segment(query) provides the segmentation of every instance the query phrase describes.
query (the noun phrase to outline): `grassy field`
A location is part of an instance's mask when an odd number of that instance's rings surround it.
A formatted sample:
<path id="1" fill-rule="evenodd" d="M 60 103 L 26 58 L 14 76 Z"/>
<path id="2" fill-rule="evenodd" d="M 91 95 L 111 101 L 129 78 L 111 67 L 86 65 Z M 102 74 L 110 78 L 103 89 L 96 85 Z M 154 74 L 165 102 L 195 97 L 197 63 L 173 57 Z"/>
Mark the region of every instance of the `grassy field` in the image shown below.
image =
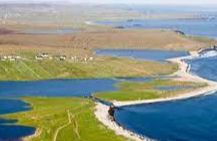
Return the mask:
<path id="1" fill-rule="evenodd" d="M 24 112 L 12 114 L 10 115 L 6 115 L 7 118 L 14 119 L 18 119 L 20 124 L 35 127 L 39 130 L 38 135 L 33 138 L 28 137 L 24 140 L 39 141 L 89 141 L 87 140 L 96 141 L 127 141 L 122 137 L 118 136 L 113 132 L 108 129 L 104 126 L 99 123 L 94 114 L 94 106 L 95 104 L 91 101 L 87 99 L 71 98 L 24 98 L 24 101 L 30 103 L 33 108 L 31 111 Z"/>
<path id="2" fill-rule="evenodd" d="M 41 49 L 45 47 L 52 47 L 55 49 L 62 48 L 64 51 L 64 48 L 82 49 L 89 50 L 99 48 L 118 48 L 124 49 L 128 48 L 135 49 L 152 49 L 187 50 L 192 50 L 207 47 L 211 45 L 216 43 L 216 41 L 208 39 L 204 40 L 200 38 L 194 38 L 180 35 L 172 31 L 160 30 L 138 30 L 134 29 L 130 30 L 108 29 L 100 29 L 96 28 L 89 31 L 85 31 L 72 34 L 60 35 L 45 35 L 23 34 L 14 34 L 0 35 L 0 48 L 6 49 L 8 48 L 4 46 L 14 45 L 14 49 L 25 46 L 29 49 L 32 47 L 37 47 Z"/>
<path id="3" fill-rule="evenodd" d="M 26 60 L 14 62 L 6 61 L 0 61 L 0 80 L 32 80 L 47 79 L 70 78 L 97 78 L 120 77 L 132 77 L 147 76 L 151 76 L 159 74 L 169 74 L 177 70 L 177 65 L 166 63 L 167 64 L 162 64 L 155 62 L 138 61 L 132 60 L 113 58 L 101 57 L 103 58 L 95 58 L 95 60 L 86 63 L 84 62 L 80 62 L 76 63 L 68 61 L 48 60 L 39 61 L 33 60 Z"/>
<path id="4" fill-rule="evenodd" d="M 73 34 L 63 35 L 43 35 L 21 34 L 14 34 L 0 35 L 0 56 L 9 55 L 19 55 L 23 57 L 27 57 L 27 60 L 18 62 L 0 62 L 0 80 L 30 80 L 60 78 L 86 78 L 119 77 L 149 76 L 159 74 L 166 74 L 171 73 L 177 70 L 177 66 L 169 64 L 162 64 L 154 62 L 142 62 L 129 60 L 110 58 L 100 58 L 94 55 L 93 50 L 98 48 L 109 49 L 152 49 L 175 50 L 190 50 L 208 46 L 214 42 L 210 40 L 194 39 L 179 35 L 171 31 L 151 30 L 119 30 L 115 29 L 109 30 L 99 30 L 95 29 L 94 31 L 87 31 Z M 36 54 L 45 52 L 54 55 L 62 55 L 83 57 L 86 56 L 94 56 L 95 60 L 94 62 L 90 62 L 86 64 L 82 63 L 78 63 L 50 61 L 37 62 L 33 59 Z"/>
<path id="5" fill-rule="evenodd" d="M 154 81 L 146 82 L 125 82 L 118 84 L 119 91 L 110 92 L 106 92 L 98 93 L 94 94 L 95 97 L 105 100 L 112 101 L 116 100 L 118 101 L 122 101 L 141 100 L 148 99 L 163 98 L 170 97 L 183 93 L 183 92 L 192 90 L 199 87 L 205 86 L 205 84 L 188 82 L 184 82 L 169 80 L 152 80 Z M 172 88 L 173 86 L 174 88 L 174 89 Z"/>

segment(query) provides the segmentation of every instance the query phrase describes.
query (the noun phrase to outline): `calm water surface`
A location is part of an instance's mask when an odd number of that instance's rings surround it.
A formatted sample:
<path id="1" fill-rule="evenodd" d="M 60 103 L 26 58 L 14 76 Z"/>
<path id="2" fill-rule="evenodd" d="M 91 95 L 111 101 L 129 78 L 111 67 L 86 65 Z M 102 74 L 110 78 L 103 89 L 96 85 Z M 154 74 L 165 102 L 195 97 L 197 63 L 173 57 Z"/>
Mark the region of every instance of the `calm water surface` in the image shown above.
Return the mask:
<path id="1" fill-rule="evenodd" d="M 3 97 L 12 97 L 33 96 L 52 96 L 50 97 L 57 96 L 80 96 L 84 97 L 89 96 L 93 93 L 97 92 L 108 91 L 112 91 L 116 90 L 115 83 L 116 85 L 117 80 L 113 79 L 70 79 L 68 80 L 55 80 L 35 81 L 27 81 L 23 82 L 19 81 L 1 81 L 0 84 L 0 96 Z"/>
<path id="2" fill-rule="evenodd" d="M 217 38 L 217 20 L 216 18 L 212 19 L 205 19 L 202 18 L 198 19 L 168 19 L 162 20 L 154 19 L 156 20 L 151 19 L 145 20 L 136 20 L 116 21 L 103 21 L 97 22 L 98 24 L 107 25 L 115 27 L 124 28 L 135 28 L 154 29 L 165 29 L 180 30 L 187 34 L 200 36 L 204 36 L 208 37 Z"/>
<path id="3" fill-rule="evenodd" d="M 217 109 L 216 111 L 217 103 L 217 92 L 215 95 L 205 96 L 193 99 L 181 101 L 168 102 L 155 104 L 146 105 L 142 105 L 127 107 L 123 107 L 117 110 L 115 114 L 116 119 L 118 123 L 119 123 L 126 128 L 131 130 L 141 135 L 146 136 L 153 139 L 164 141 L 178 141 L 176 140 L 185 141 L 215 141 L 217 138 Z"/>
<path id="4" fill-rule="evenodd" d="M 15 125 L 15 123 L 18 121 L 14 120 L 9 120 L 0 118 L 0 140 L 3 141 L 18 140 L 23 137 L 26 136 L 34 134 L 35 130 L 35 128 L 31 127 Z M 11 99 L 0 99 L 0 116 L 4 114 L 14 113 L 17 112 L 26 111 L 30 109 L 29 104 L 23 102 L 19 100 Z"/>
<path id="5" fill-rule="evenodd" d="M 211 95 L 201 96 L 202 97 L 186 100 L 152 104 L 148 105 L 147 104 L 135 106 L 125 107 L 116 110 L 115 118 L 121 125 L 130 130 L 141 135 L 146 136 L 150 138 L 162 141 L 173 141 L 177 140 L 184 141 L 216 141 L 217 137 L 217 92 Z M 210 80 L 217 81 L 217 57 L 207 57 L 205 58 L 199 58 L 187 61 L 191 66 L 191 73 L 195 74 Z M 174 88 L 169 88 L 161 87 L 159 89 L 172 89 Z"/>

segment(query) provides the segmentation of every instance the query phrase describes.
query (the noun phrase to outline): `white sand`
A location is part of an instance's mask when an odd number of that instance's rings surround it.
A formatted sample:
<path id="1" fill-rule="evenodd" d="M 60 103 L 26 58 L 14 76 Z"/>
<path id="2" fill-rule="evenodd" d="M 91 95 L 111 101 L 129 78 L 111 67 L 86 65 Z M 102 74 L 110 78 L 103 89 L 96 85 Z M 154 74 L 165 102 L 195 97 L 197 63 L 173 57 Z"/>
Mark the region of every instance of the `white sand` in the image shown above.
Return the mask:
<path id="1" fill-rule="evenodd" d="M 151 141 L 151 139 L 145 138 L 134 133 L 130 131 L 125 129 L 120 126 L 115 122 L 111 120 L 108 113 L 109 108 L 110 107 L 100 103 L 96 103 L 96 107 L 95 114 L 98 120 L 110 129 L 114 131 L 117 135 L 121 135 L 129 139 L 137 141 Z"/>
<path id="2" fill-rule="evenodd" d="M 199 56 L 197 52 L 190 52 L 191 56 L 182 57 L 170 59 L 168 61 L 179 64 L 179 70 L 173 74 L 171 75 L 176 76 L 177 76 L 176 80 L 185 81 L 199 82 L 203 83 L 207 83 L 206 87 L 196 89 L 192 91 L 184 93 L 175 97 L 162 98 L 153 100 L 149 100 L 129 101 L 123 101 L 125 102 L 118 101 L 114 101 L 113 103 L 116 107 L 125 106 L 135 105 L 140 104 L 144 104 L 160 102 L 164 102 L 168 101 L 186 99 L 202 95 L 210 94 L 216 91 L 217 91 L 217 83 L 213 81 L 207 80 L 198 76 L 192 74 L 188 72 L 189 68 L 188 64 L 181 60 L 187 59 L 191 59 Z M 116 122 L 112 121 L 109 119 L 109 115 L 108 113 L 109 107 L 99 103 L 97 103 L 95 114 L 98 120 L 108 127 L 110 129 L 114 130 L 117 135 L 122 135 L 130 139 L 132 139 L 137 141 L 152 140 L 148 138 L 145 138 L 141 139 L 138 135 L 126 130 L 119 126 Z"/>

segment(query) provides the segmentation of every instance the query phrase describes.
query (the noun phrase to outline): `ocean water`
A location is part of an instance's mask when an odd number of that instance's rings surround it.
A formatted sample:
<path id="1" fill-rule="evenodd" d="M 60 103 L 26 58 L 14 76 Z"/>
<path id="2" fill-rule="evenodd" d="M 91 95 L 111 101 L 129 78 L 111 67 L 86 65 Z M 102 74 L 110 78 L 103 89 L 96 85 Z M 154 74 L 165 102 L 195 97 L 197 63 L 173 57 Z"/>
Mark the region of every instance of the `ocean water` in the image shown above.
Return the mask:
<path id="1" fill-rule="evenodd" d="M 156 61 L 165 62 L 166 60 L 167 59 L 176 57 L 185 56 L 189 55 L 188 52 L 182 51 L 172 51 L 154 50 L 140 50 L 122 49 L 98 49 L 100 50 L 96 50 L 95 53 L 96 55 L 105 56 L 121 57 L 128 58 L 140 60 L 147 60 Z"/>
<path id="2" fill-rule="evenodd" d="M 95 23 L 105 25 L 111 26 L 117 28 L 134 28 L 153 29 L 163 29 L 178 30 L 183 32 L 186 34 L 191 35 L 202 36 L 206 37 L 217 38 L 217 21 L 216 17 L 212 17 L 214 18 L 209 18 L 181 19 L 167 19 L 163 20 L 155 19 L 139 20 L 135 20 L 115 21 L 99 21 Z"/>
<path id="3" fill-rule="evenodd" d="M 210 80 L 217 81 L 217 56 L 212 56 L 214 57 L 204 57 L 196 59 L 186 61 L 191 65 L 191 73 L 198 75 L 202 77 Z"/>
<path id="4" fill-rule="evenodd" d="M 165 102 L 163 103 L 150 104 L 134 106 L 127 107 L 123 107 L 116 110 L 115 115 L 116 121 L 123 126 L 123 127 L 141 135 L 157 140 L 164 141 L 216 141 L 217 137 L 217 108 L 216 110 L 217 104 L 217 93 L 212 95 L 207 96 L 203 96 L 196 98 L 180 101 Z"/>
<path id="5" fill-rule="evenodd" d="M 143 136 L 162 141 L 216 141 L 217 139 L 217 101 L 217 92 L 212 94 L 186 100 L 166 102 L 162 103 L 148 104 L 118 108 L 115 113 L 115 117 L 118 123 L 127 129 L 132 131 Z M 212 55 L 212 52 L 211 55 L 204 57 L 196 58 L 192 60 L 186 60 L 191 66 L 190 72 L 194 74 L 210 80 L 217 81 L 217 56 Z M 173 88 L 168 87 L 172 90 Z M 159 89 L 164 89 L 163 87 Z"/>

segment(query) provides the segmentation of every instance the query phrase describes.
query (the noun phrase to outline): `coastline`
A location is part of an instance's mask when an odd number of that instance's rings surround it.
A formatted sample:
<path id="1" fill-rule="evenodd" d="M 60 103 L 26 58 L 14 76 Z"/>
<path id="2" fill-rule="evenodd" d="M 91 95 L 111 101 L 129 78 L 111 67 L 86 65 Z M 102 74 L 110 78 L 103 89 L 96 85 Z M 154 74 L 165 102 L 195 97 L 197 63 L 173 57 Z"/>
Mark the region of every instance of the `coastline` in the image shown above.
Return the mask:
<path id="1" fill-rule="evenodd" d="M 42 132 L 41 129 L 37 128 L 36 129 L 35 133 L 29 136 L 23 137 L 22 140 L 24 141 L 28 141 L 36 137 L 40 136 L 41 132 Z"/>
<path id="2" fill-rule="evenodd" d="M 138 141 L 151 141 L 153 140 L 146 137 L 143 137 L 128 130 L 123 128 L 123 127 L 119 125 L 114 121 L 110 118 L 110 116 L 108 112 L 109 110 L 109 106 L 105 105 L 101 103 L 97 102 L 95 108 L 95 115 L 100 122 L 107 127 L 112 130 L 116 132 L 114 133 L 119 136 L 119 135 L 127 138 L 128 139 Z"/>
<path id="3" fill-rule="evenodd" d="M 202 78 L 189 72 L 189 66 L 184 60 L 192 59 L 195 58 L 199 57 L 199 53 L 196 51 L 192 51 L 189 56 L 180 57 L 169 59 L 167 61 L 178 64 L 179 68 L 179 70 L 170 76 L 174 76 L 178 77 L 174 79 L 181 81 L 190 81 L 195 82 L 206 83 L 207 85 L 206 87 L 200 88 L 197 89 L 189 92 L 184 93 L 174 97 L 163 98 L 150 100 L 129 101 L 122 102 L 118 101 L 114 101 L 112 102 L 115 107 L 129 106 L 141 104 L 147 104 L 154 103 L 171 101 L 176 100 L 181 100 L 199 96 L 211 93 L 217 91 L 217 82 L 216 82 Z M 146 137 L 142 137 L 138 135 L 137 134 L 125 129 L 114 121 L 110 119 L 108 111 L 109 111 L 109 106 L 104 105 L 100 103 L 96 103 L 96 107 L 95 114 L 96 117 L 99 121 L 110 129 L 114 131 L 117 135 L 121 135 L 127 138 L 137 141 L 149 141 L 153 140 Z"/>

